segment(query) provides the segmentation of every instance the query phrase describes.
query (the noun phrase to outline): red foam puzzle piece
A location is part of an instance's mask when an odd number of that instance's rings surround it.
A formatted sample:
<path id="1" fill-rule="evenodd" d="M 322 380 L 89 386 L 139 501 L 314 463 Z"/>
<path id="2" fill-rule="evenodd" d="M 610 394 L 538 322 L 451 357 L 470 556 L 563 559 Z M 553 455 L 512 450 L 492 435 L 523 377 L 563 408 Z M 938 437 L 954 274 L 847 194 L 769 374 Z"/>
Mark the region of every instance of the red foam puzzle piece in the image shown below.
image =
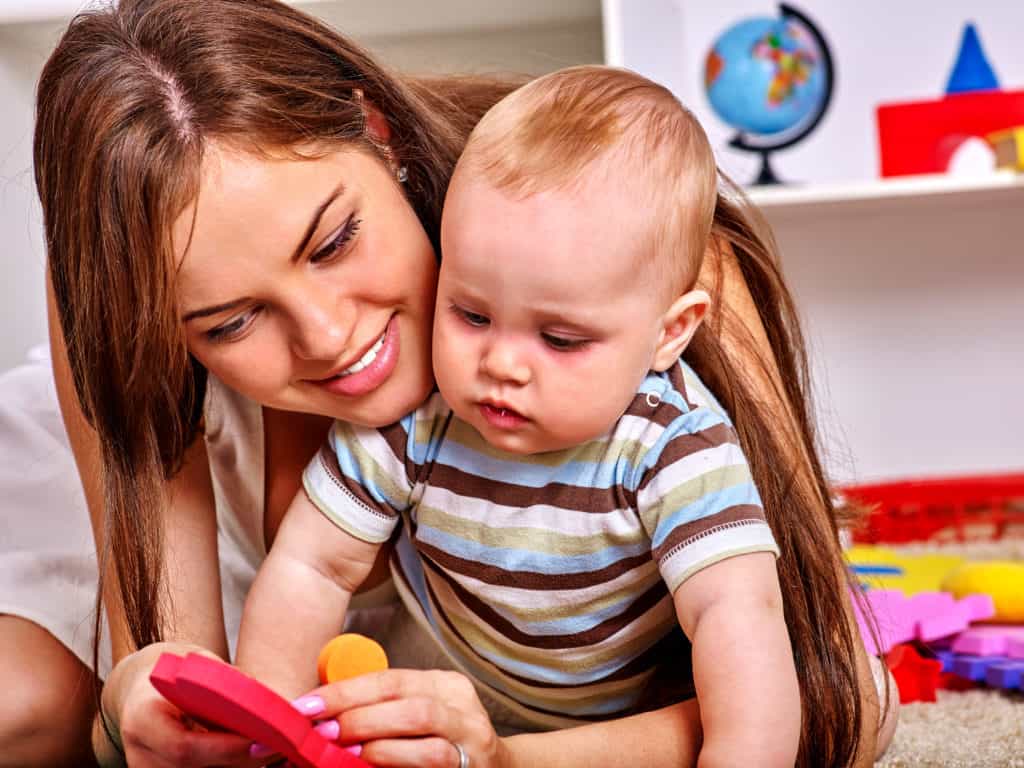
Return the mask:
<path id="1" fill-rule="evenodd" d="M 204 722 L 249 738 L 284 756 L 299 768 L 370 768 L 369 764 L 316 732 L 311 721 L 295 710 L 285 699 L 232 666 L 200 654 L 189 654 L 184 657 L 164 653 L 160 657 L 150 676 L 151 683 L 165 698 L 187 714 Z"/>
<path id="2" fill-rule="evenodd" d="M 901 704 L 917 701 L 936 702 L 936 690 L 939 684 L 942 664 L 939 660 L 922 658 L 911 644 L 897 645 L 887 656 L 886 661 L 897 683 Z"/>

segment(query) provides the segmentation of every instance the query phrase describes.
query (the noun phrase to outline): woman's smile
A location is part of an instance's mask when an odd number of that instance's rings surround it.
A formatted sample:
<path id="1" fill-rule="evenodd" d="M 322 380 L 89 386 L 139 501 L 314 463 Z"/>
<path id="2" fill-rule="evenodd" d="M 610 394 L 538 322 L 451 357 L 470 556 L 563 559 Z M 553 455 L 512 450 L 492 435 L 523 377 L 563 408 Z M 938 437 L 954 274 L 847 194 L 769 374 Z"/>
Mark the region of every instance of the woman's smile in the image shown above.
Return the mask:
<path id="1" fill-rule="evenodd" d="M 397 366 L 400 349 L 400 333 L 397 315 L 392 315 L 383 333 L 358 359 L 339 372 L 323 379 L 310 381 L 330 393 L 349 397 L 363 395 L 371 392 L 385 382 Z"/>

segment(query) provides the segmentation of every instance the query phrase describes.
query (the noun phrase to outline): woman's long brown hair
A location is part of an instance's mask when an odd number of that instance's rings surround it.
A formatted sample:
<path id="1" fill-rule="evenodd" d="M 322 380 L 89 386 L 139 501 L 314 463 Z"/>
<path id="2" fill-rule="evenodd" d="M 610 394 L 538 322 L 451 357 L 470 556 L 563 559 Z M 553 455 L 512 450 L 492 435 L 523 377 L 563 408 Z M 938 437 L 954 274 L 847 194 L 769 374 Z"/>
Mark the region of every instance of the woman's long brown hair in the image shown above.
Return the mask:
<path id="1" fill-rule="evenodd" d="M 72 22 L 44 68 L 38 89 L 34 152 L 36 181 L 43 208 L 50 273 L 78 401 L 100 441 L 105 508 L 93 664 L 99 637 L 99 602 L 108 568 L 113 566 L 131 640 L 139 648 L 161 639 L 167 614 L 163 583 L 162 517 L 165 482 L 180 469 L 187 448 L 199 436 L 207 373 L 188 354 L 175 300 L 175 259 L 169 234 L 174 220 L 196 196 L 204 145 L 215 140 L 259 153 L 308 152 L 310 147 L 355 147 L 381 152 L 366 136 L 362 98 L 390 119 L 392 152 L 408 167 L 407 194 L 436 250 L 446 184 L 467 135 L 485 110 L 520 83 L 476 78 L 398 79 L 350 41 L 299 11 L 270 0 L 121 0 L 116 7 L 80 14 Z M 779 571 L 803 698 L 802 766 L 848 765 L 856 750 L 862 720 L 853 641 L 846 619 L 835 522 L 827 485 L 814 449 L 804 348 L 792 301 L 781 276 L 770 235 L 763 235 L 735 196 L 718 197 L 713 235 L 733 253 L 761 316 L 779 376 L 737 319 L 716 312 L 692 344 L 687 357 L 734 418 L 782 553 Z M 761 360 L 763 381 L 779 381 L 776 398 L 792 411 L 783 415 L 761 405 L 743 367 Z M 751 343 L 729 354 L 719 341 L 723 333 Z M 778 428 L 792 419 L 796 432 Z"/>
<path id="2" fill-rule="evenodd" d="M 847 616 L 847 598 L 852 582 L 843 565 L 837 526 L 853 518 L 854 509 L 837 510 L 817 451 L 807 355 L 796 307 L 782 275 L 774 238 L 766 221 L 731 181 L 721 175 L 712 231 L 713 246 L 720 252 L 705 286 L 712 294 L 711 312 L 683 355 L 732 416 L 780 551 L 777 566 L 802 700 L 802 726 L 798 766 L 848 766 L 856 758 L 864 715 L 857 669 L 859 637 L 855 636 Z M 723 267 L 733 259 L 755 305 L 774 359 L 764 357 L 764 345 L 720 298 L 724 288 Z"/>

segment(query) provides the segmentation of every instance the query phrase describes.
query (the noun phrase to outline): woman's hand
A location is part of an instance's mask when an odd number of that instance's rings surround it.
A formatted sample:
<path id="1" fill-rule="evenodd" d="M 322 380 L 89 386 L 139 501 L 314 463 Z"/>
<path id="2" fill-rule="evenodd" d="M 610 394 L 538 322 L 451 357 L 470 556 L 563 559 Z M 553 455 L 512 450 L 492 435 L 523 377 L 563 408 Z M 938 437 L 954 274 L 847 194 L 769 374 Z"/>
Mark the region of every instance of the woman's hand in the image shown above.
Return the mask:
<path id="1" fill-rule="evenodd" d="M 316 721 L 336 717 L 340 725 L 339 742 L 346 745 L 362 744 L 361 758 L 380 768 L 512 768 L 511 755 L 505 742 L 498 737 L 469 679 L 457 672 L 393 669 L 364 675 L 318 688 L 297 701 L 298 708 Z"/>
<path id="2" fill-rule="evenodd" d="M 190 720 L 187 716 L 160 695 L 150 682 L 149 676 L 161 653 L 170 652 L 181 655 L 190 652 L 211 653 L 195 646 L 169 643 L 159 643 L 147 647 L 122 659 L 112 671 L 104 688 L 102 699 L 103 711 L 123 750 L 124 758 L 119 757 L 98 719 L 94 727 L 93 744 L 101 765 L 115 765 L 125 760 L 131 768 L 189 768 L 214 765 L 235 768 L 255 768 L 265 763 L 268 758 L 256 759 L 250 757 L 251 740 L 234 734 L 208 731 Z"/>

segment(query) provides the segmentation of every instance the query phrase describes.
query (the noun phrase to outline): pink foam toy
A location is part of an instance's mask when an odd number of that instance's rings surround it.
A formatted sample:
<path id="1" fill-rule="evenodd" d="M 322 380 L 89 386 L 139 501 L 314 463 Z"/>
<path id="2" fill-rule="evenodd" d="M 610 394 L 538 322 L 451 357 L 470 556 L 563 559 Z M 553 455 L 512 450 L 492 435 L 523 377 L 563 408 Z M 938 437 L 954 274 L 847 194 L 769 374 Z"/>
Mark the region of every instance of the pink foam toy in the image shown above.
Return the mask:
<path id="1" fill-rule="evenodd" d="M 203 722 L 241 735 L 261 744 L 282 755 L 299 768 L 370 768 L 369 764 L 317 733 L 311 721 L 299 713 L 284 699 L 265 686 L 231 666 L 206 656 L 191 654 L 182 657 L 164 652 L 159 658 L 150 676 L 151 683 L 169 701 L 186 713 Z"/>
<path id="2" fill-rule="evenodd" d="M 993 597 L 988 594 L 975 593 L 975 594 L 966 595 L 957 602 L 962 605 L 966 605 L 970 611 L 970 622 L 980 621 L 991 618 L 995 616 L 995 607 Z"/>
<path id="3" fill-rule="evenodd" d="M 860 608 L 855 599 L 855 615 L 860 626 L 866 648 L 870 653 L 878 655 L 889 652 L 896 645 L 913 640 L 934 641 L 961 633 L 973 622 L 991 617 L 995 613 L 991 598 L 986 595 L 971 595 L 959 600 L 944 592 L 924 592 L 908 598 L 899 590 L 869 590 L 864 596 L 877 623 L 878 637 L 876 643 Z"/>
<path id="4" fill-rule="evenodd" d="M 1014 658 L 1024 658 L 1024 654 L 1019 657 L 1011 656 L 1012 647 L 1016 645 L 1024 649 L 1024 625 L 987 625 L 972 627 L 960 634 L 954 641 L 951 649 L 954 653 L 978 656 L 1004 656 Z"/>
<path id="5" fill-rule="evenodd" d="M 1008 644 L 1007 655 L 1010 658 L 1024 660 L 1024 638 L 1017 638 L 1009 640 Z"/>

